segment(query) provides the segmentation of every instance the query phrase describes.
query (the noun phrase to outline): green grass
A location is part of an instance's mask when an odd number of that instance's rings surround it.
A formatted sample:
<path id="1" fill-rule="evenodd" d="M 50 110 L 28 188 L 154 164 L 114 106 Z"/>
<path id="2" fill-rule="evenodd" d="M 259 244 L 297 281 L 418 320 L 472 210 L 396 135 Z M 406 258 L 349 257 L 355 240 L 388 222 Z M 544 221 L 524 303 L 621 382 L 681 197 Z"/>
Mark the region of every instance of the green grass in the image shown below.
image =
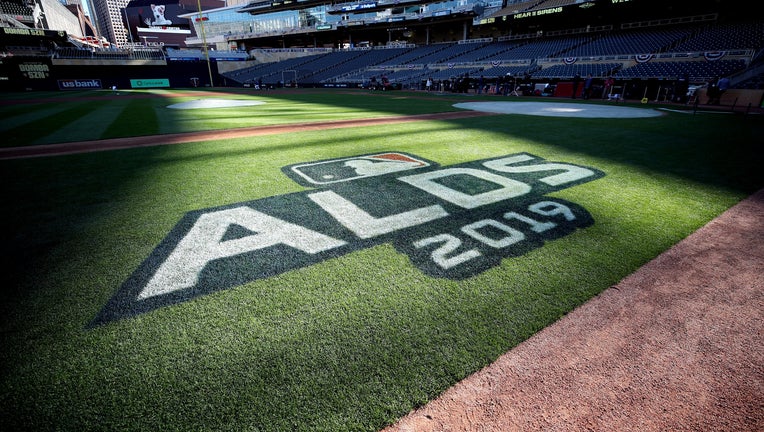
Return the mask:
<path id="1" fill-rule="evenodd" d="M 0 380 L 0 419 L 6 430 L 321 431 L 375 431 L 432 398 L 627 275 L 763 185 L 761 139 L 764 124 L 756 117 L 670 113 L 659 118 L 624 120 L 546 118 L 512 115 L 287 134 L 36 159 L 0 161 L 3 207 L 2 257 L 6 270 L 2 277 Z M 551 194 L 580 205 L 593 215 L 594 224 L 462 281 L 428 277 L 390 244 L 383 244 L 94 328 L 87 325 L 186 212 L 302 191 L 280 168 L 295 163 L 393 150 L 412 153 L 445 166 L 521 152 L 602 170 L 605 177 Z M 229 96 L 267 101 L 262 107 L 172 112 L 165 105 L 194 98 L 167 91 L 169 99 L 113 97 L 106 91 L 85 102 L 94 93 L 29 95 L 52 98 L 48 103 L 1 105 L 2 129 L 21 145 L 182 131 L 448 111 L 460 97 L 422 97 L 408 93 L 378 94 L 304 91 Z M 97 118 L 98 128 L 72 127 L 88 123 Z M 2 95 L 5 102 L 20 95 Z"/>
<path id="2" fill-rule="evenodd" d="M 110 90 L 98 91 L 46 93 L 35 94 L 34 103 L 28 103 L 18 95 L 7 95 L 0 107 L 0 131 L 7 137 L 0 146 L 9 147 L 123 137 L 294 123 L 311 122 L 417 114 L 456 110 L 451 106 L 453 101 L 447 99 L 440 101 L 429 99 L 408 97 L 400 93 L 375 97 L 357 97 L 365 94 L 359 91 L 331 92 L 309 90 L 277 93 L 233 91 L 211 94 L 198 91 L 135 90 L 121 91 L 116 94 Z M 230 108 L 180 110 L 168 106 L 204 98 L 247 100 L 266 102 L 262 105 Z"/>

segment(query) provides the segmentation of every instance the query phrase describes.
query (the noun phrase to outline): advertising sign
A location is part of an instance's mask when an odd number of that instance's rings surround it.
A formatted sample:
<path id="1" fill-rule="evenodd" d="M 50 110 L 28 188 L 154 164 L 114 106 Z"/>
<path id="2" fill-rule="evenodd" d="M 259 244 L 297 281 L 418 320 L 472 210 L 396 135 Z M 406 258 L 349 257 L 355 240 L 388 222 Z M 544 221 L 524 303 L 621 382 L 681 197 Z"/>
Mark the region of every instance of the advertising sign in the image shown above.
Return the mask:
<path id="1" fill-rule="evenodd" d="M 58 86 L 60 90 L 69 90 L 92 89 L 101 89 L 102 85 L 101 80 L 97 79 L 66 79 L 62 80 L 58 80 Z"/>
<path id="2" fill-rule="evenodd" d="M 166 87 L 170 87 L 169 79 L 131 79 L 130 82 L 132 88 L 149 88 Z"/>

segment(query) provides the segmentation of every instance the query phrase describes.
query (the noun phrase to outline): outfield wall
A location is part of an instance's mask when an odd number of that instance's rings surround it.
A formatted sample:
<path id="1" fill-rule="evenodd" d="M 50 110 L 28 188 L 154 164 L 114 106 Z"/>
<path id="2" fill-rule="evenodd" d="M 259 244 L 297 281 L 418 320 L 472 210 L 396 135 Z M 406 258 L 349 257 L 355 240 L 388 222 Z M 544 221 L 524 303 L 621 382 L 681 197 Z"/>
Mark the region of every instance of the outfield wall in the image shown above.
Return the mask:
<path id="1" fill-rule="evenodd" d="M 219 74 L 216 62 L 210 62 L 209 71 L 206 61 L 174 61 L 169 63 L 152 61 L 138 61 L 137 65 L 126 61 L 98 61 L 90 62 L 53 60 L 49 57 L 41 56 L 29 57 L 15 56 L 2 58 L 0 62 L 0 91 L 61 90 L 91 88 L 109 88 L 116 86 L 121 89 L 132 88 L 135 80 L 167 80 L 169 87 L 201 87 L 210 86 L 210 73 L 216 87 L 224 84 Z"/>
<path id="2" fill-rule="evenodd" d="M 721 96 L 719 104 L 721 106 L 725 106 L 741 108 L 741 107 L 764 108 L 764 90 L 734 89 L 730 89 Z M 700 106 L 707 104 L 708 100 L 707 90 L 704 88 L 697 90 L 698 104 Z"/>

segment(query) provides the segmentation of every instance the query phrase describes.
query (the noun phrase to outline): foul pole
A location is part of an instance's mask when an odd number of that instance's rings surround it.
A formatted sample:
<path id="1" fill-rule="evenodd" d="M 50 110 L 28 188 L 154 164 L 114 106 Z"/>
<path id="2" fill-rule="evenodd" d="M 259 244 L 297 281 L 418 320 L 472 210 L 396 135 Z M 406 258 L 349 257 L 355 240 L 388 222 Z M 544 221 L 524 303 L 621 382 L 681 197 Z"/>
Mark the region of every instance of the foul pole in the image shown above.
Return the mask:
<path id="1" fill-rule="evenodd" d="M 210 83 L 210 87 L 214 87 L 214 84 L 211 69 L 209 56 L 204 27 L 204 17 L 202 16 L 202 12 L 200 0 L 197 0 L 198 14 L 199 14 L 198 21 L 199 21 L 204 51 L 209 77 Z"/>

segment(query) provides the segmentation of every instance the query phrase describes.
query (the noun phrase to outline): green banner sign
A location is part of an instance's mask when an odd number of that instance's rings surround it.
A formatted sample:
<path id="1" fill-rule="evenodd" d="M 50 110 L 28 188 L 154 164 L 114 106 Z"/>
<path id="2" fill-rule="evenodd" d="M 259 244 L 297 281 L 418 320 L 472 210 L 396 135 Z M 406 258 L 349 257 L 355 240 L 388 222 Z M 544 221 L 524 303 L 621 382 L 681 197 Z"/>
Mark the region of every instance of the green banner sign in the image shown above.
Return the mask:
<path id="1" fill-rule="evenodd" d="M 132 88 L 147 88 L 166 87 L 170 87 L 169 79 L 131 79 L 130 82 Z"/>

